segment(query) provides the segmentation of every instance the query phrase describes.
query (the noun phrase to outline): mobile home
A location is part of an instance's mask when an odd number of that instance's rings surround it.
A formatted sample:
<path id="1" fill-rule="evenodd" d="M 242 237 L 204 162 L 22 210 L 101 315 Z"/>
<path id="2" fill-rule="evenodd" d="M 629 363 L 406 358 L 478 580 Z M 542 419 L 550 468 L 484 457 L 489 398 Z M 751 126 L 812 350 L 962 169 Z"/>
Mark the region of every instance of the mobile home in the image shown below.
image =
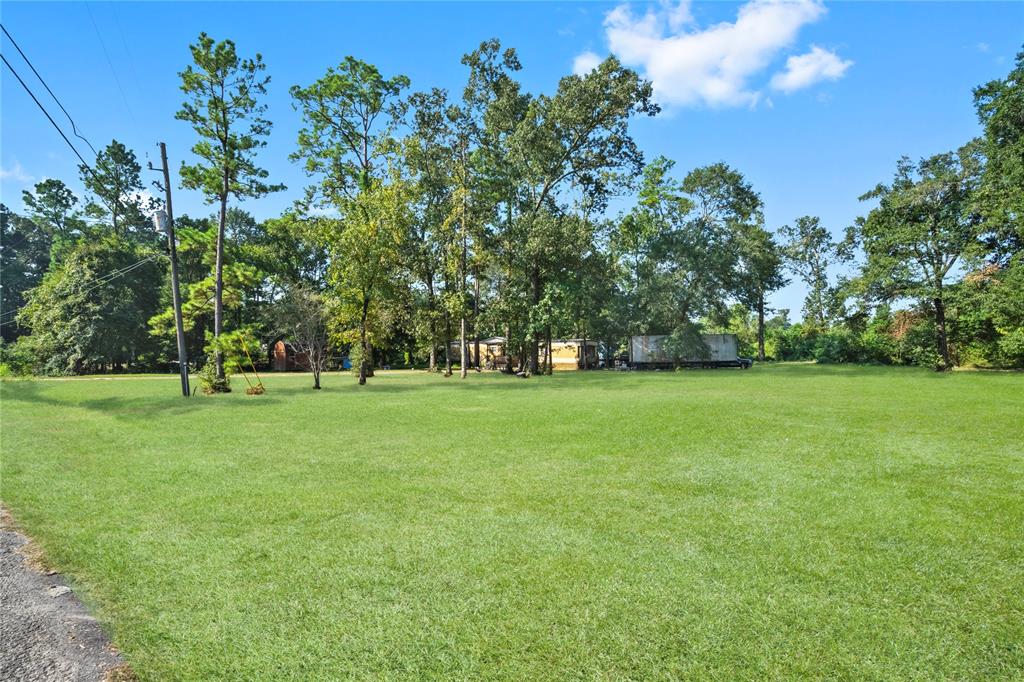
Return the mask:
<path id="1" fill-rule="evenodd" d="M 709 350 L 706 356 L 694 355 L 681 358 L 673 358 L 664 346 L 667 335 L 631 336 L 629 350 L 629 364 L 632 369 L 664 369 L 678 367 L 700 367 L 704 368 L 731 367 L 750 368 L 752 360 L 738 356 L 737 336 L 733 334 L 702 334 L 701 339 Z"/>

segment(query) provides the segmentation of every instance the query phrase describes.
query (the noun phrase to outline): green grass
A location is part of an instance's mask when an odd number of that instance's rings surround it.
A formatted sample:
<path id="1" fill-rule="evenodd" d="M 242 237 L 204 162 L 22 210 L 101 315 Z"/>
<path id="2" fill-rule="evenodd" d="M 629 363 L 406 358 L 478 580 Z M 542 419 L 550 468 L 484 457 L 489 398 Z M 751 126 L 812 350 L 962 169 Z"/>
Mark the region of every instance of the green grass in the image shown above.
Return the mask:
<path id="1" fill-rule="evenodd" d="M 417 373 L 382 373 L 361 390 L 350 376 L 326 376 L 323 392 L 310 391 L 308 376 L 270 376 L 267 395 L 180 399 L 176 377 L 2 383 L 2 499 L 58 569 L 68 573 L 142 679 L 464 678 L 526 680 L 816 677 L 872 679 L 1024 678 L 1024 375 L 782 365 L 739 371 L 568 374 L 524 380 L 492 374 L 472 375 L 465 382 Z"/>

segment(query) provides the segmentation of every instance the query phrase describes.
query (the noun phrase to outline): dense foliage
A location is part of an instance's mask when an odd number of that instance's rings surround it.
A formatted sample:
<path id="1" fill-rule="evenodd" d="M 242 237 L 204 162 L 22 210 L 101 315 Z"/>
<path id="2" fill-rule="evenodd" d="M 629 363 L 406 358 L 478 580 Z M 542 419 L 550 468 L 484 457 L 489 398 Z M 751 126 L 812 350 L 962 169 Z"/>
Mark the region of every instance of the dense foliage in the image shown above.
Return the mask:
<path id="1" fill-rule="evenodd" d="M 959 365 L 1024 367 L 1024 232 L 1021 199 L 1024 194 L 1024 52 L 1007 78 L 978 87 L 974 101 L 984 133 L 955 151 L 898 163 L 892 180 L 865 190 L 866 214 L 845 230 L 805 215 L 773 232 L 765 223 L 762 199 L 740 171 L 723 162 L 679 173 L 669 158 L 646 160 L 628 130 L 632 118 L 659 114 L 649 83 L 611 57 L 586 74 L 565 76 L 550 95 L 527 93 L 516 78 L 522 67 L 516 52 L 490 39 L 462 59 L 468 75 L 463 92 L 411 91 L 410 81 L 349 56 L 310 84 L 289 89 L 303 124 L 291 157 L 308 175 L 309 185 L 286 214 L 261 221 L 228 202 L 279 190 L 255 158 L 272 130 L 260 100 L 269 85 L 261 58 L 240 59 L 231 41 L 216 42 L 204 33 L 191 48 L 194 63 L 180 73 L 187 100 L 177 115 L 195 130 L 197 163 L 181 168 L 181 188 L 198 191 L 220 210 L 212 218 L 177 217 L 187 348 L 198 368 L 213 360 L 212 377 L 226 383 L 223 367 L 237 342 L 248 338 L 262 364 L 277 341 L 315 351 L 318 370 L 349 358 L 363 384 L 381 364 L 466 372 L 480 359 L 479 339 L 504 336 L 514 370 L 541 373 L 553 338 L 597 340 L 604 363 L 621 356 L 631 334 L 666 334 L 677 354 L 699 351 L 701 331 L 736 332 L 744 353 L 764 359 L 915 364 L 944 369 Z M 45 180 L 24 195 L 24 216 L 2 208 L 2 351 L 5 370 L 52 373 L 168 369 L 176 358 L 163 243 L 149 221 L 159 202 L 143 198 L 136 154 L 115 140 L 82 173 L 84 201 L 58 179 Z M 791 323 L 785 310 L 770 310 L 765 301 L 793 278 L 808 288 L 800 323 Z M 607 210 L 612 196 L 631 196 L 630 207 L 614 216 Z"/>

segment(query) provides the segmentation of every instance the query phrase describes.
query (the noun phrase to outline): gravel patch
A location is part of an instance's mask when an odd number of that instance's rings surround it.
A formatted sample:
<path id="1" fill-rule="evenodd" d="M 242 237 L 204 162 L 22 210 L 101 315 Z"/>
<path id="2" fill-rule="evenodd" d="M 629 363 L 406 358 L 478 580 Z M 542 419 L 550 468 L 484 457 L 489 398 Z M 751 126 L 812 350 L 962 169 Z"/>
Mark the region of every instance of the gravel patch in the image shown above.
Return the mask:
<path id="1" fill-rule="evenodd" d="M 75 682 L 134 679 L 130 671 L 98 624 L 61 576 L 41 568 L 28 538 L 14 529 L 6 510 L 0 508 L 0 680 L 34 682 Z"/>

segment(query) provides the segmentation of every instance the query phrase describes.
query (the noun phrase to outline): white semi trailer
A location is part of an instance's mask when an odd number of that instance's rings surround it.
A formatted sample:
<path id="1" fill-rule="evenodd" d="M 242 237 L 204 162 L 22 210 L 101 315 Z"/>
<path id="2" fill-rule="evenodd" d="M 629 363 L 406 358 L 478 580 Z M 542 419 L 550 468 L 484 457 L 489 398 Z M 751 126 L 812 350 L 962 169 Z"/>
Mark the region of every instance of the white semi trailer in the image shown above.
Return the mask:
<path id="1" fill-rule="evenodd" d="M 734 367 L 748 369 L 752 364 L 752 359 L 738 356 L 737 336 L 733 334 L 701 334 L 702 340 L 709 350 L 707 357 L 696 356 L 680 358 L 673 358 L 663 348 L 664 340 L 669 337 L 661 335 L 632 336 L 630 340 L 629 353 L 629 364 L 632 369 L 664 369 L 678 367 L 699 367 L 703 368 Z"/>

